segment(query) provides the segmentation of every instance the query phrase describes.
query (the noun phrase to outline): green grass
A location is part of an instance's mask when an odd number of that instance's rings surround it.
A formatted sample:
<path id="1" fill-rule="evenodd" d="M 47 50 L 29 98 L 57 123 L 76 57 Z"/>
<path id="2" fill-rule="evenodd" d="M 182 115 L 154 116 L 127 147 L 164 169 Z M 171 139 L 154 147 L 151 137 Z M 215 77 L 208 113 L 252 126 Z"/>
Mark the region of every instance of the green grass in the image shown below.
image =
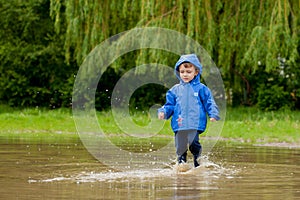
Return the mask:
<path id="1" fill-rule="evenodd" d="M 3 108 L 0 113 L 0 133 L 60 133 L 65 133 L 72 132 L 72 133 L 76 132 L 72 115 L 71 110 L 65 109 L 49 110 L 37 109 L 39 108 L 31 109 L 15 109 L 11 110 Z M 8 110 L 8 112 L 3 112 L 3 110 Z"/>
<path id="2" fill-rule="evenodd" d="M 221 135 L 222 138 L 235 139 L 242 141 L 254 143 L 282 142 L 295 143 L 300 144 L 300 111 L 287 111 L 265 112 L 259 110 L 255 108 L 242 107 L 240 108 L 228 108 L 224 125 Z M 14 109 L 0 104 L 0 138 L 15 138 L 38 141 L 45 140 L 55 141 L 66 140 L 78 140 L 79 138 L 76 129 L 71 109 L 61 109 L 49 110 L 37 108 L 23 109 Z M 126 138 L 122 131 L 115 122 L 111 112 L 98 112 L 97 117 L 105 134 L 112 138 L 112 141 L 117 144 L 125 142 Z M 149 122 L 149 115 L 138 113 L 133 116 L 133 121 L 142 126 Z M 163 129 L 159 132 L 158 137 L 169 139 L 173 134 L 170 128 L 170 122 L 167 121 Z M 136 143 L 140 140 L 140 144 L 145 143 L 151 146 L 151 141 L 148 139 L 130 137 L 130 141 Z"/>
<path id="3" fill-rule="evenodd" d="M 228 109 L 227 114 L 226 120 L 224 126 L 221 136 L 227 138 L 240 138 L 245 141 L 254 142 L 259 142 L 263 143 L 268 142 L 279 142 L 300 143 L 300 111 L 278 111 L 264 112 L 259 110 L 255 108 L 249 108 L 245 107 L 245 108 L 232 109 Z"/>

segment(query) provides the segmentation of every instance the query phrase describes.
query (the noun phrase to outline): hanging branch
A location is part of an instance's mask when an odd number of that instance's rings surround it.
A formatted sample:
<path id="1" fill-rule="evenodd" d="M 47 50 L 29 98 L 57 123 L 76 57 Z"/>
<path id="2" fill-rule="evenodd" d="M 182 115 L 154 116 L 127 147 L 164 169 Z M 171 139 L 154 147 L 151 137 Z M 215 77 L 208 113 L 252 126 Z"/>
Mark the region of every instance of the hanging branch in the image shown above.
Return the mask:
<path id="1" fill-rule="evenodd" d="M 236 0 L 232 1 L 218 0 L 213 1 L 205 0 L 200 1 L 194 0 L 177 0 L 173 1 L 153 0 L 132 1 L 110 0 L 50 0 L 50 12 L 51 16 L 55 21 L 55 30 L 60 33 L 61 18 L 64 16 L 67 27 L 65 35 L 65 42 L 66 60 L 76 59 L 77 63 L 80 64 L 89 51 L 103 40 L 113 35 L 144 24 L 144 26 L 155 26 L 169 28 L 186 34 L 197 40 L 212 56 L 225 75 L 230 73 L 230 68 L 233 63 L 241 74 L 246 73 L 250 68 L 253 73 L 258 68 L 258 61 L 266 66 L 266 70 L 271 70 L 275 66 L 278 53 L 285 57 L 289 57 L 291 62 L 295 62 L 299 56 L 297 49 L 299 37 L 299 17 L 300 13 L 299 2 L 288 0 L 252 0 L 244 1 Z M 157 57 L 164 57 L 161 53 L 155 53 Z M 65 11 L 60 8 L 65 5 Z M 65 12 L 64 15 L 60 12 Z"/>

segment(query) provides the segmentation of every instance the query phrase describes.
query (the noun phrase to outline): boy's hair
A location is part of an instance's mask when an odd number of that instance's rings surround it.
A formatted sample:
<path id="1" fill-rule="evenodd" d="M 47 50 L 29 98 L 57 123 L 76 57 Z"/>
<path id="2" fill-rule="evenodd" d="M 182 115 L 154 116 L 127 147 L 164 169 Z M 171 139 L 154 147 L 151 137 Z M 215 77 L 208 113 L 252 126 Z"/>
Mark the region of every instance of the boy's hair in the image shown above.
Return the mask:
<path id="1" fill-rule="evenodd" d="M 191 63 L 187 62 L 184 62 L 180 65 L 182 65 L 186 68 L 189 68 L 194 67 L 197 72 L 199 71 L 198 68 Z M 177 71 L 179 71 L 179 66 L 178 69 Z"/>

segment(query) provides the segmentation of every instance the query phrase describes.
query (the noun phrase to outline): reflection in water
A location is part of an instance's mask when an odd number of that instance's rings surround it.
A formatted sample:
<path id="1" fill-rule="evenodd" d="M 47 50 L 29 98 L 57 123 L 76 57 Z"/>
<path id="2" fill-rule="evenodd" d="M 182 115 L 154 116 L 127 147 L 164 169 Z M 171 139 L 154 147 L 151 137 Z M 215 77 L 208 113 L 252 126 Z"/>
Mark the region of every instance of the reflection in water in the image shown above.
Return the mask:
<path id="1" fill-rule="evenodd" d="M 300 198 L 300 149 L 294 148 L 259 147 L 238 144 L 232 145 L 225 143 L 219 143 L 210 155 L 201 159 L 201 167 L 186 172 L 178 173 L 176 166 L 169 164 L 159 169 L 140 170 L 114 171 L 95 160 L 78 141 L 65 144 L 26 144 L 6 140 L 0 142 L 1 163 L 0 168 L 0 197 L 4 199 L 146 199 L 231 199 L 293 199 Z"/>

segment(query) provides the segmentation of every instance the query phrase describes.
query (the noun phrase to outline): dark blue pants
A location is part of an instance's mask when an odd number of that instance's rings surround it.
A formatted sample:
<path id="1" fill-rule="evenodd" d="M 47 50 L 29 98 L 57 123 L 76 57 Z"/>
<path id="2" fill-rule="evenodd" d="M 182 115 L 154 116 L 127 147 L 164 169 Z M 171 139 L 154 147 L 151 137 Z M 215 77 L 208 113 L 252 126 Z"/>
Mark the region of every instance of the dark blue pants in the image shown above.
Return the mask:
<path id="1" fill-rule="evenodd" d="M 190 150 L 190 151 L 193 155 L 194 159 L 196 159 L 200 156 L 202 151 L 202 147 L 199 141 L 199 134 L 203 133 L 201 131 L 193 130 L 185 130 L 183 131 L 179 131 L 175 133 L 175 139 L 176 153 L 179 159 L 182 159 L 185 163 L 186 161 L 186 157 L 188 149 Z"/>

